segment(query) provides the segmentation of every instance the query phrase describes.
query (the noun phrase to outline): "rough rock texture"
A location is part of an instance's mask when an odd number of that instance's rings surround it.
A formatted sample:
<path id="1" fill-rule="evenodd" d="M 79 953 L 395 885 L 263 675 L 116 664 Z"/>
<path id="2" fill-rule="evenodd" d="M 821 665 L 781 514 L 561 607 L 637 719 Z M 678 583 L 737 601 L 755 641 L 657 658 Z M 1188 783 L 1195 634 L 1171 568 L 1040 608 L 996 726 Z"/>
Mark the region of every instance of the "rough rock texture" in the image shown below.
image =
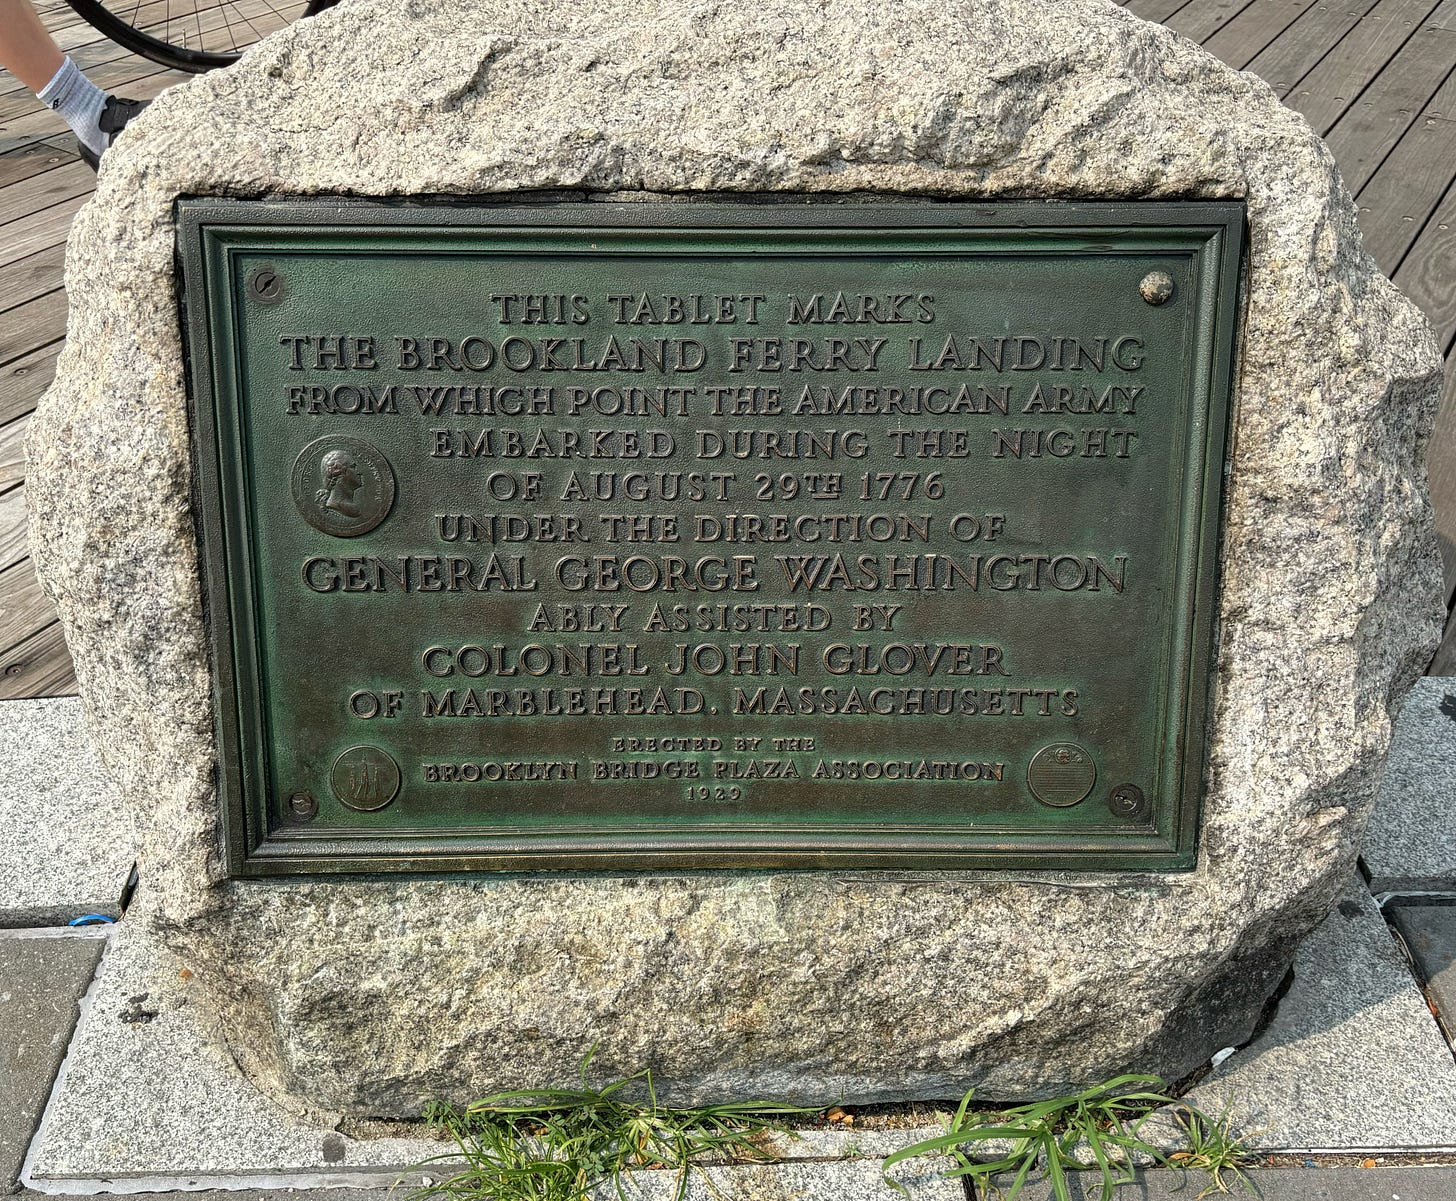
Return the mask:
<path id="1" fill-rule="evenodd" d="M 428 1098 L 568 1080 L 594 1040 L 602 1075 L 650 1067 L 674 1099 L 769 1093 L 854 1100 L 955 1094 L 974 1082 L 988 1095 L 1047 1094 L 1134 1066 L 1176 1077 L 1247 1033 L 1301 936 L 1322 917 L 1349 876 L 1399 702 L 1435 642 L 1438 570 L 1422 466 L 1441 365 L 1424 322 L 1361 251 L 1354 208 L 1322 143 L 1257 80 L 1101 0 L 767 0 L 749 5 L 693 0 L 556 5 L 508 0 L 359 0 L 272 38 L 237 67 L 168 92 L 119 142 L 70 241 L 71 337 L 30 434 L 34 556 L 64 618 L 105 756 L 143 826 L 145 879 L 158 893 L 162 931 L 221 1009 L 232 1047 L 263 1086 L 319 1111 L 408 1114 Z M 173 274 L 173 199 L 180 195 L 503 193 L 562 188 L 588 193 L 879 192 L 955 197 L 1246 197 L 1251 248 L 1221 582 L 1221 633 L 1199 870 L 1165 877 L 928 875 L 831 872 L 218 885 L 208 681 L 189 493 L 187 430 Z"/>
<path id="2" fill-rule="evenodd" d="M 151 900 L 143 898 L 116 928 L 75 1037 L 65 1046 L 74 1019 L 68 978 L 56 1008 L 65 1020 L 55 1048 L 37 1048 L 35 1034 L 44 1024 L 9 1027 L 11 992 L 28 1004 L 15 948 L 31 945 L 0 936 L 0 966 L 12 974 L 0 987 L 0 1064 L 10 1071 L 8 1041 L 50 1067 L 34 1097 L 33 1113 L 17 1110 L 14 1140 L 0 1122 L 0 1174 L 13 1141 L 18 1158 L 29 1141 L 30 1122 L 49 1098 L 45 1121 L 29 1151 L 25 1184 L 41 1192 L 77 1196 L 97 1192 L 148 1192 L 180 1186 L 248 1190 L 255 1201 L 288 1196 L 298 1187 L 377 1186 L 377 1198 L 330 1194 L 323 1201 L 396 1201 L 426 1175 L 437 1181 L 455 1169 L 437 1159 L 455 1153 L 455 1143 L 423 1137 L 419 1128 L 342 1132 L 284 1111 L 250 1084 L 209 1035 L 214 1022 L 200 978 L 184 979 L 155 946 L 156 930 L 143 921 Z M 726 1197 L 810 1199 L 800 1191 L 816 1178 L 825 1181 L 817 1195 L 853 1201 L 887 1155 L 941 1132 L 939 1126 L 886 1129 L 824 1129 L 777 1136 L 771 1144 L 773 1158 L 801 1161 L 764 1174 L 746 1169 L 728 1170 Z M 948 1201 L 965 1195 L 946 1191 L 935 1180 L 948 1161 L 913 1159 L 896 1173 L 926 1201 Z M 18 1062 L 13 1083 L 0 1073 L 0 1104 L 32 1079 Z M 643 1201 L 660 1196 L 657 1173 L 643 1174 Z M 48 1086 L 63 1052 L 67 1065 L 52 1095 Z"/>

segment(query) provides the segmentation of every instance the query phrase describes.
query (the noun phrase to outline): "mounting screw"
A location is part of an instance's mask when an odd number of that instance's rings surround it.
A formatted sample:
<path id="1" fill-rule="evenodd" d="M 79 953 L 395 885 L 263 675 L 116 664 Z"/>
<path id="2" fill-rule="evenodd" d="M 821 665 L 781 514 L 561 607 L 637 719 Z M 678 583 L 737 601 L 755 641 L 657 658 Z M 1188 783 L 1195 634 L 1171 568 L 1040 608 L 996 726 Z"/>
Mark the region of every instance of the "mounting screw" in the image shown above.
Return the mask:
<path id="1" fill-rule="evenodd" d="M 257 300 L 264 303 L 274 303 L 281 299 L 283 294 L 283 281 L 276 271 L 270 267 L 263 267 L 254 272 L 249 282 L 249 289 L 252 296 Z"/>
<path id="2" fill-rule="evenodd" d="M 1117 817 L 1134 818 L 1144 816 L 1148 808 L 1146 797 L 1140 788 L 1130 783 L 1126 783 L 1113 788 L 1108 799 L 1109 810 Z"/>
<path id="3" fill-rule="evenodd" d="M 288 805 L 290 814 L 296 821 L 309 821 L 318 815 L 318 805 L 316 800 L 310 792 L 303 791 L 292 794 L 289 798 Z"/>
<path id="4" fill-rule="evenodd" d="M 1143 299 L 1150 305 L 1159 306 L 1170 300 L 1174 296 L 1175 286 L 1172 277 L 1165 271 L 1152 271 L 1143 277 L 1138 286 Z"/>

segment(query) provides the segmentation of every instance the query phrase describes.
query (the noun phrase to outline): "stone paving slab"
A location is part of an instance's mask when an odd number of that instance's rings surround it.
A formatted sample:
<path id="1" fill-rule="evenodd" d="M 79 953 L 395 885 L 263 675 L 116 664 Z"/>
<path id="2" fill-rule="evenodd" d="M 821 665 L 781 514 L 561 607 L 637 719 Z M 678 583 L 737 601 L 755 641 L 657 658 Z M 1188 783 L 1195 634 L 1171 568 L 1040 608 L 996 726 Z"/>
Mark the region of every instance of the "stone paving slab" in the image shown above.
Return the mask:
<path id="1" fill-rule="evenodd" d="M 227 1054 L 206 1037 L 200 1015 L 177 968 L 150 940 L 145 923 L 129 918 L 118 924 L 31 1153 L 24 1180 L 31 1188 L 90 1190 L 85 1183 L 111 1179 L 135 1188 L 224 1186 L 233 1177 L 253 1177 L 263 1186 L 273 1177 L 312 1172 L 321 1184 L 391 1185 L 402 1168 L 440 1153 L 445 1145 L 430 1140 L 393 1138 L 361 1141 L 298 1119 L 253 1088 Z"/>
<path id="2" fill-rule="evenodd" d="M 885 1183 L 879 1162 L 871 1160 L 834 1161 L 794 1161 L 776 1164 L 714 1167 L 690 1174 L 682 1201 L 893 1201 L 900 1196 Z M 960 1180 L 948 1180 L 927 1161 L 911 1161 L 894 1175 L 914 1201 L 966 1201 L 966 1192 Z M 629 1201 L 674 1201 L 677 1173 L 668 1171 L 634 1173 L 624 1188 Z M 617 1189 L 611 1183 L 594 1189 L 591 1201 L 617 1201 Z"/>
<path id="3" fill-rule="evenodd" d="M 1456 1167 L 1338 1168 L 1257 1169 L 1248 1173 L 1254 1188 L 1251 1193 L 1233 1182 L 1229 1200 L 1262 1201 L 1452 1201 L 1456 1196 Z M 1198 1172 L 1180 1173 L 1160 1170 L 1140 1174 L 1137 1182 L 1116 1190 L 1113 1201 L 1194 1201 L 1207 1183 L 1207 1175 Z M 1093 1176 L 1080 1174 L 1072 1178 L 1072 1201 L 1092 1201 L 1100 1195 Z M 1051 1187 L 1039 1179 L 1022 1191 L 1017 1201 L 1053 1201 Z"/>
<path id="4" fill-rule="evenodd" d="M 1294 967 L 1294 980 L 1268 1028 L 1249 1046 L 1230 1057 L 1191 1095 L 1212 1116 L 1231 1104 L 1235 1127 L 1252 1133 L 1248 1143 L 1256 1148 L 1345 1152 L 1456 1149 L 1456 1063 L 1381 913 L 1366 890 L 1357 883 L 1299 950 Z"/>
<path id="5" fill-rule="evenodd" d="M 0 928 L 59 926 L 86 913 L 117 917 L 134 860 L 134 835 L 125 812 L 92 749 L 79 698 L 65 698 L 0 702 L 0 827 L 6 834 L 0 841 Z"/>
<path id="6" fill-rule="evenodd" d="M 15 932 L 0 937 L 0 1193 L 9 1192 L 16 1184 L 28 1145 L 66 1051 L 78 1017 L 80 999 L 90 985 L 105 944 L 104 932 L 88 930 L 36 936 Z"/>
<path id="7" fill-rule="evenodd" d="M 1452 1201 L 1456 1196 L 1456 1166 L 1373 1168 L 1327 1167 L 1251 1170 L 1252 1193 L 1235 1186 L 1230 1198 L 1253 1198 L 1259 1201 Z M 150 1201 L 404 1201 L 406 1193 L 381 1189 L 279 1187 L 267 1189 L 176 1191 L 151 1194 Z M 1115 1191 L 1114 1201 L 1195 1201 L 1206 1178 L 1202 1173 L 1181 1173 L 1158 1170 L 1139 1174 L 1138 1180 Z M 790 1197 L 807 1201 L 822 1197 L 829 1201 L 893 1201 L 898 1195 L 879 1185 L 881 1191 L 861 1194 L 819 1190 L 724 1194 L 731 1201 L 787 1201 Z M 966 1195 L 957 1184 L 940 1179 L 933 1191 L 910 1186 L 915 1201 L 963 1201 Z M 1094 1201 L 1100 1194 L 1093 1178 L 1074 1174 L 1070 1190 L 1073 1201 Z M 1019 1193 L 1019 1201 L 1053 1201 L 1052 1189 L 1042 1180 L 1033 1180 Z M 15 1201 L 75 1201 L 84 1194 L 45 1194 L 25 1190 Z M 819 1179 L 843 1187 L 846 1177 L 828 1172 Z M 843 1165 L 803 1165 L 804 1169 L 839 1167 Z M 646 1194 L 642 1201 L 657 1201 L 655 1194 Z"/>
<path id="8" fill-rule="evenodd" d="M 885 1184 L 878 1161 L 864 1160 L 825 1162 L 800 1160 L 789 1163 L 707 1168 L 690 1173 L 681 1201 L 894 1201 L 900 1195 Z M 152 1194 L 156 1201 L 406 1201 L 412 1187 L 399 1189 L 305 1188 L 274 1187 L 269 1189 L 178 1191 Z M 914 1161 L 898 1166 L 895 1176 L 914 1201 L 966 1201 L 966 1192 L 960 1181 L 948 1180 L 928 1161 Z M 644 1171 L 624 1178 L 623 1193 L 627 1201 L 675 1201 L 678 1174 L 672 1171 Z M 619 1201 L 616 1186 L 607 1183 L 590 1193 L 591 1201 Z M 41 1201 L 41 1197 L 74 1197 L 97 1194 L 46 1194 L 26 1190 L 17 1201 Z"/>
<path id="9" fill-rule="evenodd" d="M 1417 970 L 1425 984 L 1428 997 L 1437 1009 L 1449 1041 L 1456 1032 L 1456 902 L 1404 902 L 1391 904 L 1389 911 L 1416 964 Z"/>
<path id="10" fill-rule="evenodd" d="M 24 1182 L 41 1192 L 150 1191 L 185 1188 L 389 1186 L 402 1176 L 411 1184 L 422 1176 L 409 1167 L 450 1150 L 450 1144 L 415 1136 L 357 1139 L 289 1113 L 257 1091 L 209 1037 L 179 969 L 153 943 L 136 907 L 115 931 L 27 1165 Z M 778 1153 L 801 1160 L 881 1156 L 941 1131 L 927 1127 L 893 1131 L 814 1130 L 775 1143 Z M 831 1192 L 803 1192 L 805 1198 L 838 1196 L 853 1201 L 866 1180 L 879 1180 L 878 1160 L 859 1158 L 823 1178 L 832 1182 Z M 747 1177 L 726 1168 L 728 1197 L 773 1196 Z M 928 1179 L 917 1184 L 916 1197 L 934 1201 L 941 1196 Z M 795 1191 L 809 1179 L 808 1168 L 793 1177 Z M 447 1164 L 424 1169 L 437 1178 L 447 1173 Z"/>
<path id="11" fill-rule="evenodd" d="M 1421 679 L 1408 697 L 1398 724 L 1384 774 L 1382 789 L 1367 830 L 1364 857 L 1373 893 L 1408 890 L 1456 891 L 1456 732 L 1456 678 L 1428 677 Z"/>

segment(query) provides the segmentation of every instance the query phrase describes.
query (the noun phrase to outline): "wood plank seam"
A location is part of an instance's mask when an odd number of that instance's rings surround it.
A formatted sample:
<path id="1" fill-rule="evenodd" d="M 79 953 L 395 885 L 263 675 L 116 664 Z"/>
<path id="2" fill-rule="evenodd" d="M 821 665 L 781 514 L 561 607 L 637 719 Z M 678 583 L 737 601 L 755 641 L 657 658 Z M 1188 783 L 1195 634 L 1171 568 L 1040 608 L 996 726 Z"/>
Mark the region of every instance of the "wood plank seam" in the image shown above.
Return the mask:
<path id="1" fill-rule="evenodd" d="M 1410 30 L 1386 56 L 1378 68 L 1371 72 L 1365 82 L 1350 90 L 1345 96 L 1335 99 L 1344 106 L 1325 122 L 1314 122 L 1315 131 L 1325 137 L 1376 82 L 1436 11 L 1442 0 L 1425 0 L 1415 11 L 1421 14 L 1419 18 L 1410 22 Z M 1290 87 L 1288 95 L 1292 96 L 1341 50 L 1361 26 L 1357 24 Z M 1369 16 L 1372 20 L 1376 14 L 1373 9 Z M 1290 107 L 1300 108 L 1296 103 Z"/>
<path id="2" fill-rule="evenodd" d="M 1426 111 L 1437 99 L 1447 87 L 1456 81 L 1456 64 L 1441 79 L 1402 133 L 1392 144 L 1369 174 L 1366 181 L 1355 194 L 1357 203 L 1370 187 L 1381 170 L 1396 152 L 1404 139 L 1413 131 L 1419 128 L 1423 120 L 1441 118 L 1427 118 Z"/>

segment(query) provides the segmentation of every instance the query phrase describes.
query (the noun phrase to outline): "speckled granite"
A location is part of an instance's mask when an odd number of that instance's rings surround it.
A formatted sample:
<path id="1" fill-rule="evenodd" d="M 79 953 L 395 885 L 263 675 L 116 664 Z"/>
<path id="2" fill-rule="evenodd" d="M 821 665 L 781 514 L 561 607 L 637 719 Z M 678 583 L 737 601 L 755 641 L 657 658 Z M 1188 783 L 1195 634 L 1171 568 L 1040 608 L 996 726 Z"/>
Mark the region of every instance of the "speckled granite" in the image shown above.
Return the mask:
<path id="1" fill-rule="evenodd" d="M 1363 852 L 1372 891 L 1456 891 L 1456 751 L 1456 680 L 1446 677 L 1426 677 L 1417 683 L 1402 711 L 1383 776 L 1379 797 L 1372 815 Z"/>
<path id="2" fill-rule="evenodd" d="M 86 913 L 117 917 L 136 854 L 132 815 L 97 758 L 79 698 L 65 698 L 0 702 L 0 857 L 0 927 L 58 926 Z"/>
<path id="3" fill-rule="evenodd" d="M 1323 144 L 1262 82 L 1102 0 L 887 0 L 545 4 L 520 0 L 358 0 L 292 28 L 226 70 L 167 93 L 119 140 L 69 243 L 70 339 L 29 433 L 32 546 L 42 579 L 64 618 L 104 757 L 143 828 L 145 878 L 159 893 L 158 931 L 190 967 L 238 1058 L 266 1090 L 322 1113 L 410 1114 L 432 1096 L 459 1098 L 498 1087 L 569 1082 L 591 1044 L 604 1077 L 651 1066 L 669 1099 L 786 1094 L 820 1099 L 1054 1093 L 1134 1067 L 1175 1077 L 1247 1034 L 1302 936 L 1323 918 L 1351 872 L 1398 706 L 1438 634 L 1439 574 L 1423 465 L 1441 365 L 1425 322 L 1361 250 L 1354 207 Z M 174 265 L 173 200 L 182 195 L 506 193 L 565 188 L 609 202 L 647 193 L 905 193 L 942 197 L 1244 197 L 1251 242 L 1220 585 L 1219 642 L 1199 867 L 1176 876 L 917 875 L 835 872 L 219 884 L 207 659 L 200 606 Z"/>

